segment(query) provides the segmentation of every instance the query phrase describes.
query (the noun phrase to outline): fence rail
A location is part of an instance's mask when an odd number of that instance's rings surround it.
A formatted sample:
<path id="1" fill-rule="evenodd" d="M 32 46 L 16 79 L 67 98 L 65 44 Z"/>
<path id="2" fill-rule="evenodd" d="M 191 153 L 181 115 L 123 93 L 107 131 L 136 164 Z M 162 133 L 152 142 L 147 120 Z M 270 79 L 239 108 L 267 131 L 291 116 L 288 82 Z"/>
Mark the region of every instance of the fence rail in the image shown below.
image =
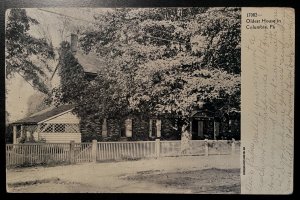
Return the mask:
<path id="1" fill-rule="evenodd" d="M 9 166 L 17 166 L 28 165 L 41 164 L 64 163 L 69 160 L 69 148 L 70 144 L 15 144 L 13 145 L 6 145 L 6 165 Z"/>
<path id="2" fill-rule="evenodd" d="M 237 154 L 240 150 L 240 141 L 216 140 L 193 140 L 189 141 L 189 148 L 187 151 L 183 151 L 180 140 L 172 141 L 161 141 L 158 139 L 154 141 L 136 141 L 114 142 L 98 142 L 94 140 L 92 143 L 74 143 L 73 141 L 70 143 L 44 143 L 6 144 L 6 165 L 7 167 L 49 164 L 61 164 L 90 162 L 114 160 L 133 159 L 173 156 L 194 155 L 203 155 L 208 156 L 218 154 L 216 155 Z"/>
<path id="3" fill-rule="evenodd" d="M 92 162 L 92 143 L 77 143 L 75 144 L 75 148 L 74 152 L 75 151 L 74 155 L 75 157 L 75 162 L 80 162 L 78 163 L 85 162 Z"/>

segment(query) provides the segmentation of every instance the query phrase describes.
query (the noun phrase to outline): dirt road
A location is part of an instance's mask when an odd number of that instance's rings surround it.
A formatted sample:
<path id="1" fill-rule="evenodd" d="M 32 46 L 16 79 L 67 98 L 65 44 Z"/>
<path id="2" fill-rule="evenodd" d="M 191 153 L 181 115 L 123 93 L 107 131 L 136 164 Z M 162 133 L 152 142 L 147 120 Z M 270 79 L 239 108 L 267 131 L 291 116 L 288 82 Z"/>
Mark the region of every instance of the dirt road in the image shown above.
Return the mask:
<path id="1" fill-rule="evenodd" d="M 211 156 L 207 157 L 201 156 L 174 157 L 144 160 L 103 163 L 91 163 L 51 167 L 37 167 L 13 169 L 7 170 L 7 183 L 9 192 L 33 192 L 54 193 L 58 192 L 107 193 L 239 193 L 240 187 L 239 156 L 226 156 Z"/>

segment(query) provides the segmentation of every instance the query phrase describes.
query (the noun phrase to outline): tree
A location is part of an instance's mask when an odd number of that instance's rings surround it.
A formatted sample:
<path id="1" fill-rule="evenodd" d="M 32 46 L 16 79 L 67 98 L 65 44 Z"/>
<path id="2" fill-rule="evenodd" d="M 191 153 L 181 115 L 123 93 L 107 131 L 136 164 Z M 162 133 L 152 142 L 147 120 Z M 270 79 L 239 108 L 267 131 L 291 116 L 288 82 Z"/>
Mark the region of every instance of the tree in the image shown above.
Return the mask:
<path id="1" fill-rule="evenodd" d="M 123 84 L 122 79 L 118 77 L 117 70 L 104 65 L 102 69 L 94 80 L 90 82 L 86 79 L 84 72 L 82 68 L 75 58 L 70 50 L 70 45 L 66 41 L 61 44 L 59 68 L 59 73 L 61 77 L 61 86 L 57 92 L 56 96 L 58 97 L 58 103 L 63 103 L 76 104 L 79 112 L 87 112 L 91 109 L 98 109 L 96 113 L 102 117 L 111 117 L 110 114 L 117 115 L 122 113 L 117 113 L 118 111 L 123 110 L 123 108 L 126 103 L 126 91 L 120 86 Z M 123 99 L 120 98 L 123 94 Z M 90 109 L 88 108 L 90 105 Z"/>
<path id="2" fill-rule="evenodd" d="M 54 91 L 55 95 L 55 99 L 53 99 L 56 104 L 74 104 L 75 106 L 74 112 L 81 117 L 81 128 L 86 130 L 82 140 L 92 139 L 96 139 L 100 140 L 99 135 L 96 130 L 97 128 L 101 127 L 100 120 L 104 118 L 111 118 L 120 119 L 129 114 L 128 110 L 129 104 L 127 98 L 127 92 L 122 80 L 126 79 L 119 73 L 119 69 L 109 67 L 109 64 L 103 67 L 96 78 L 92 81 L 88 81 L 85 76 L 83 69 L 77 61 L 70 50 L 70 44 L 67 42 L 62 42 L 60 50 L 60 58 L 58 71 L 61 78 L 61 87 Z"/>
<path id="3" fill-rule="evenodd" d="M 81 46 L 87 53 L 95 52 L 109 64 L 103 68 L 94 82 L 89 83 L 81 92 L 87 94 L 92 91 L 93 98 L 82 95 L 77 103 L 79 107 L 86 104 L 91 106 L 89 116 L 101 113 L 101 117 L 105 116 L 106 106 L 117 117 L 121 111 L 126 110 L 126 113 L 146 113 L 160 115 L 177 115 L 183 121 L 183 133 L 188 127 L 188 118 L 192 110 L 200 108 L 204 105 L 212 108 L 216 111 L 223 113 L 239 112 L 240 107 L 240 8 L 167 8 L 133 9 L 123 8 L 117 9 L 100 16 L 95 16 L 96 24 L 94 30 L 85 32 L 80 40 Z M 104 103 L 99 108 L 97 100 L 104 97 L 110 100 Z M 116 84 L 111 91 L 105 91 L 106 85 Z M 78 89 L 70 89 L 74 87 L 66 87 L 72 92 Z M 100 89 L 104 91 L 97 93 Z M 86 117 L 87 113 L 81 115 Z"/>
<path id="4" fill-rule="evenodd" d="M 51 68 L 47 64 L 47 59 L 54 59 L 54 53 L 52 45 L 47 43 L 46 38 L 35 38 L 29 34 L 30 27 L 39 23 L 37 20 L 27 16 L 25 9 L 9 9 L 8 14 L 6 28 L 5 48 L 6 68 L 6 73 L 7 79 L 17 73 L 22 76 L 25 80 L 29 82 L 36 88 L 40 91 L 46 94 L 49 94 L 49 89 L 46 83 L 47 77 L 47 72 L 51 71 Z"/>

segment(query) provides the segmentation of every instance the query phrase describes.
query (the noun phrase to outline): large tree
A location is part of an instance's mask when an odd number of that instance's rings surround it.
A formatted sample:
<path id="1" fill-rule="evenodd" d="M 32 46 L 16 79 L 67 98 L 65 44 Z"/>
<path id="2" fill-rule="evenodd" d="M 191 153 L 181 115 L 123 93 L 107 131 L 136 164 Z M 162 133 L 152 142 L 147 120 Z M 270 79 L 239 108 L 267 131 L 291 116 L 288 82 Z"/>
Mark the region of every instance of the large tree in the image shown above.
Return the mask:
<path id="1" fill-rule="evenodd" d="M 181 118 L 185 125 L 192 110 L 200 108 L 204 105 L 212 108 L 217 112 L 229 114 L 240 110 L 240 9 L 236 8 L 162 8 L 140 9 L 122 9 L 114 10 L 95 17 L 95 27 L 93 31 L 83 32 L 80 41 L 83 50 L 87 52 L 96 52 L 101 58 L 106 60 L 107 66 L 102 67 L 97 78 L 77 94 L 72 100 L 76 102 L 80 111 L 79 115 L 84 117 L 89 116 L 107 117 L 108 113 L 117 116 L 121 113 L 127 113 L 139 112 L 159 115 L 164 114 L 175 114 Z M 74 86 L 67 85 L 68 91 L 74 94 Z M 90 105 L 90 109 L 86 109 L 86 105 Z M 75 81 L 75 85 L 79 83 Z"/>
<path id="2" fill-rule="evenodd" d="M 49 93 L 49 88 L 47 84 L 47 73 L 52 70 L 48 65 L 47 61 L 54 58 L 54 53 L 52 45 L 48 43 L 45 38 L 38 38 L 34 37 L 29 33 L 30 27 L 39 23 L 37 20 L 32 18 L 28 16 L 25 9 L 15 8 L 17 9 L 11 9 L 7 11 L 6 33 L 5 42 L 6 75 L 8 79 L 9 78 L 17 73 L 21 76 L 27 81 L 35 88 L 36 88 L 41 92 L 47 94 Z"/>

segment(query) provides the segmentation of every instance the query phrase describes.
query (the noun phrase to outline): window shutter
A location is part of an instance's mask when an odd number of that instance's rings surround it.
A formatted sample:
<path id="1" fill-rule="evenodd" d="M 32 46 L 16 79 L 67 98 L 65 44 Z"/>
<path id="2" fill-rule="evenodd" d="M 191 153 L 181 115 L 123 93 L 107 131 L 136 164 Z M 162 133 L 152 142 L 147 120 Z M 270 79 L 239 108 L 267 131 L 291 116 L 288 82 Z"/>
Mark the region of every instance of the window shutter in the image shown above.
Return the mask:
<path id="1" fill-rule="evenodd" d="M 161 120 L 159 119 L 157 119 L 156 122 L 157 136 L 157 137 L 161 137 Z"/>

